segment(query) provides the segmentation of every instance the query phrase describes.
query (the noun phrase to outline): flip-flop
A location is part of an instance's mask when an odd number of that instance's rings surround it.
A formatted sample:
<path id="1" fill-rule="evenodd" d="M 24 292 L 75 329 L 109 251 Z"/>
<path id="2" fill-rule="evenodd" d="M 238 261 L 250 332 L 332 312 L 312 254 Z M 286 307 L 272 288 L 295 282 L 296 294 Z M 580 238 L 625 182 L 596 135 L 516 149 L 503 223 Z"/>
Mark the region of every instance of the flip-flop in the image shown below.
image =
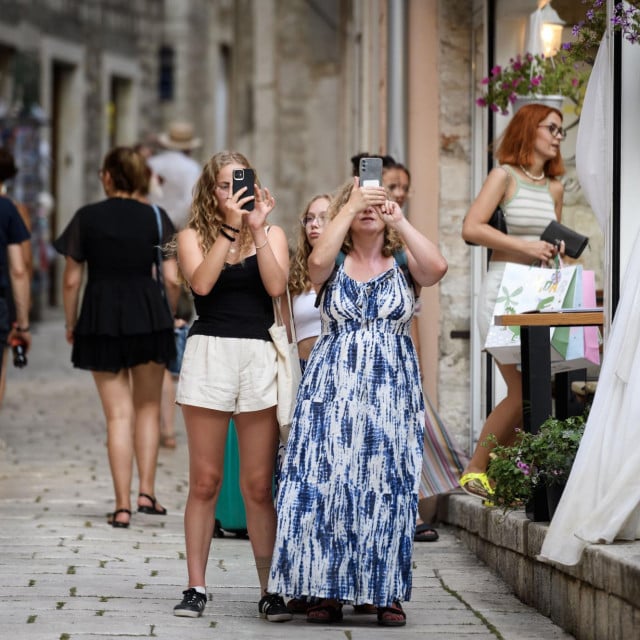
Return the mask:
<path id="1" fill-rule="evenodd" d="M 486 473 L 478 473 L 473 472 L 464 474 L 460 479 L 459 484 L 464 492 L 473 497 L 485 500 L 489 498 L 494 493 Z"/>
<path id="2" fill-rule="evenodd" d="M 414 542 L 433 542 L 439 540 L 439 535 L 436 529 L 429 525 L 424 523 L 416 526 L 414 537 Z"/>

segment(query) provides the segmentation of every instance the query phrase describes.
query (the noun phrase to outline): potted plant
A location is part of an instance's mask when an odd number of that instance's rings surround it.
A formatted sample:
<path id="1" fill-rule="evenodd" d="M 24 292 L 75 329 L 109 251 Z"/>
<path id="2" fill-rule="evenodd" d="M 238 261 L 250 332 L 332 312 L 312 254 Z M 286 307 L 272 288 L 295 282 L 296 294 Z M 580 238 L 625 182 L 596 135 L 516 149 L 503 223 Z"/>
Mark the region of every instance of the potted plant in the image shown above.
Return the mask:
<path id="1" fill-rule="evenodd" d="M 551 517 L 571 470 L 584 430 L 586 419 L 586 413 L 581 416 L 573 416 L 562 420 L 551 417 L 540 426 L 538 433 L 534 434 L 518 431 L 514 443 L 509 446 L 495 446 L 491 453 L 487 474 L 494 487 L 494 493 L 491 499 L 494 505 L 506 511 L 523 507 L 532 500 L 536 492 L 541 488 L 546 488 L 550 514 Z"/>
<path id="2" fill-rule="evenodd" d="M 607 9 L 605 0 L 582 0 L 582 4 L 588 7 L 585 13 L 585 19 L 572 27 L 573 40 L 562 45 L 563 52 L 566 60 L 572 63 L 585 63 L 592 66 L 607 25 Z M 640 39 L 640 0 L 629 0 L 627 7 L 622 1 L 615 4 L 611 21 L 614 31 L 620 31 L 625 39 L 632 43 L 638 43 Z"/>
<path id="3" fill-rule="evenodd" d="M 588 75 L 586 71 L 579 69 L 577 65 L 568 61 L 562 56 L 546 57 L 540 54 L 526 53 L 512 58 L 506 67 L 496 66 L 491 70 L 490 75 L 482 80 L 483 93 L 476 101 L 477 105 L 488 108 L 497 113 L 507 115 L 511 106 L 521 97 L 525 97 L 540 101 L 549 96 L 553 96 L 568 99 L 577 106 L 581 104 Z"/>

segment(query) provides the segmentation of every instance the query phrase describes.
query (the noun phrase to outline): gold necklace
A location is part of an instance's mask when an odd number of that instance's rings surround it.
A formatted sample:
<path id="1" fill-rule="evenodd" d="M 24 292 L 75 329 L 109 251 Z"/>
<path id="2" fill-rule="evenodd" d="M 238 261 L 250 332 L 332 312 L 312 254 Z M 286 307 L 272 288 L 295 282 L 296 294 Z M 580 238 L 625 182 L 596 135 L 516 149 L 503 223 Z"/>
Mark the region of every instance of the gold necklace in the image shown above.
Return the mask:
<path id="1" fill-rule="evenodd" d="M 519 167 L 524 174 L 530 179 L 533 181 L 540 181 L 544 179 L 546 177 L 544 171 L 538 176 L 534 176 L 521 165 L 519 165 Z"/>

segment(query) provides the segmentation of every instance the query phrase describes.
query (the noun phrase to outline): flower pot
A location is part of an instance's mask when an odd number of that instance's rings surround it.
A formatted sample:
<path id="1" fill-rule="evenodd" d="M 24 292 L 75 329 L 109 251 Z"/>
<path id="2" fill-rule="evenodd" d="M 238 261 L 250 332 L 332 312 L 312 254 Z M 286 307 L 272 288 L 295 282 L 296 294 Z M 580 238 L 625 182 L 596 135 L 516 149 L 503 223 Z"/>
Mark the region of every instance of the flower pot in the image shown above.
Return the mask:
<path id="1" fill-rule="evenodd" d="M 549 521 L 552 519 L 560 500 L 565 487 L 565 482 L 548 485 L 546 487 L 546 492 Z"/>
<path id="2" fill-rule="evenodd" d="M 529 95 L 527 96 L 517 96 L 513 105 L 513 109 L 514 113 L 518 111 L 520 107 L 524 106 L 526 104 L 531 104 L 533 103 L 542 104 L 562 111 L 564 96 L 560 95 Z"/>

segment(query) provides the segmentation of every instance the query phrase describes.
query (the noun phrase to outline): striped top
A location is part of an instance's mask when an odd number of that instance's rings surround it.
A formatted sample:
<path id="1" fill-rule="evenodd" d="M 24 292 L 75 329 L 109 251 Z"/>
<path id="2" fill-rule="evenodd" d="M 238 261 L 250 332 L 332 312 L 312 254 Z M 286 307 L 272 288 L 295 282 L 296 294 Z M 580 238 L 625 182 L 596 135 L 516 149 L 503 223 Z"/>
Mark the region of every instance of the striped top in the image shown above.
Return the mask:
<path id="1" fill-rule="evenodd" d="M 516 190 L 513 196 L 502 205 L 507 225 L 508 234 L 531 240 L 539 239 L 541 234 L 550 222 L 556 220 L 554 202 L 549 187 L 549 178 L 541 185 L 534 185 L 523 181 L 509 165 L 502 165 L 516 181 Z"/>

